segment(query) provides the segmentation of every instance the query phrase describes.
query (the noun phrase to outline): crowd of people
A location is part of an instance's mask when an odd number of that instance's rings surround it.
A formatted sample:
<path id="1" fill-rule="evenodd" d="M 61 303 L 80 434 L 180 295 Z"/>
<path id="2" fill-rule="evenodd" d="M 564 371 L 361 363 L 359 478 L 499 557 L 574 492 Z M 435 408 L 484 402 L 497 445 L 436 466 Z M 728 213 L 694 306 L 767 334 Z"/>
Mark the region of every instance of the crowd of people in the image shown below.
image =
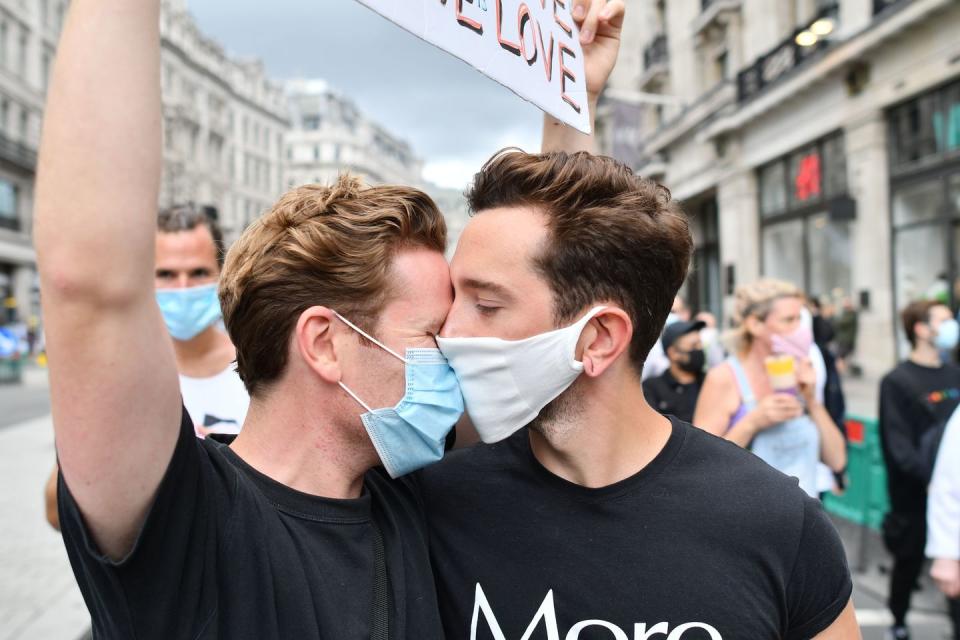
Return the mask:
<path id="1" fill-rule="evenodd" d="M 732 328 L 720 343 L 704 319 L 690 321 L 686 304 L 678 298 L 660 339 L 666 371 L 646 379 L 643 388 L 649 404 L 665 415 L 673 415 L 749 449 L 772 466 L 798 479 L 800 486 L 812 496 L 845 489 L 845 404 L 838 365 L 853 355 L 848 343 L 836 342 L 837 331 L 816 298 L 808 298 L 788 282 L 764 280 L 738 288 Z M 948 305 L 938 299 L 910 303 L 902 312 L 902 328 L 911 348 L 910 355 L 882 380 L 879 391 L 879 434 L 887 476 L 890 507 L 882 526 L 883 540 L 893 559 L 889 585 L 889 606 L 894 622 L 889 634 L 894 640 L 909 639 L 906 615 L 925 561 L 932 558 L 931 575 L 947 597 L 955 635 L 960 636 L 960 416 L 960 368 L 954 364 L 960 329 Z M 703 346 L 722 343 L 725 354 L 709 363 Z M 841 322 L 857 315 L 848 307 Z M 846 327 L 844 331 L 855 336 L 856 330 Z"/>
<path id="2" fill-rule="evenodd" d="M 839 320 L 789 283 L 766 279 L 739 287 L 729 332 L 706 311 L 694 315 L 678 297 L 694 249 L 687 220 L 667 189 L 591 152 L 593 140 L 546 116 L 542 153 L 503 150 L 481 167 L 467 195 L 473 215 L 448 265 L 445 222 L 429 195 L 408 186 L 368 187 L 346 174 L 333 185 L 301 185 L 285 195 L 226 252 L 214 216 L 187 206 L 156 213 L 160 168 L 159 1 L 74 0 L 52 80 L 40 161 L 36 221 L 58 464 L 48 484 L 48 518 L 60 529 L 97 638 L 560 638 L 699 635 L 712 639 L 859 638 L 845 550 L 818 497 L 843 487 L 847 459 L 841 372 L 851 370 L 857 314 L 847 307 Z M 926 553 L 957 622 L 960 579 L 959 421 L 960 371 L 945 359 L 957 347 L 958 327 L 947 306 L 937 302 L 909 306 L 903 324 L 914 351 L 881 385 L 880 425 L 892 496 L 883 534 L 895 560 L 891 581 L 892 637 L 908 638 L 905 614 Z M 574 0 L 570 7 L 582 34 L 591 112 L 617 58 L 623 0 Z M 476 437 L 484 444 L 451 450 Z"/>

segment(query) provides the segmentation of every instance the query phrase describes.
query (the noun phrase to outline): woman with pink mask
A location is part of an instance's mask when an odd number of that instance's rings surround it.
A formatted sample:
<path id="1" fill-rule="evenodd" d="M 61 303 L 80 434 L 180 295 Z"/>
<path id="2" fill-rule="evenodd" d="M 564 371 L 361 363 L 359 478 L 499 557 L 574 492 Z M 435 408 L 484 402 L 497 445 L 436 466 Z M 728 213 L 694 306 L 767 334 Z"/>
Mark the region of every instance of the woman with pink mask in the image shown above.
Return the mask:
<path id="1" fill-rule="evenodd" d="M 736 318 L 738 326 L 731 358 L 708 373 L 699 398 L 694 418 L 696 426 L 750 449 L 769 464 L 786 474 L 798 478 L 800 487 L 812 496 L 817 496 L 817 468 L 821 461 L 837 473 L 846 466 L 846 451 L 843 435 L 817 397 L 816 378 L 809 356 L 813 339 L 811 329 L 800 321 L 803 302 L 801 291 L 789 283 L 767 279 L 739 288 L 736 293 Z"/>

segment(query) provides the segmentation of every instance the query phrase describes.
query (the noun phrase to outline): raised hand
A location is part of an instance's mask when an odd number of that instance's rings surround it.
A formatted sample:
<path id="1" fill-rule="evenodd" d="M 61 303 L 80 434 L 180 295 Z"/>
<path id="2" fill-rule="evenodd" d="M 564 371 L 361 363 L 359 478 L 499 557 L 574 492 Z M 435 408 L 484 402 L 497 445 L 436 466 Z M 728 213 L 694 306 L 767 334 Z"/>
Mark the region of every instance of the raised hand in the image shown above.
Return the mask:
<path id="1" fill-rule="evenodd" d="M 595 99 L 602 91 L 616 63 L 620 47 L 622 29 L 624 21 L 625 5 L 623 0 L 574 0 L 572 7 L 572 15 L 580 30 L 580 41 L 583 48 L 586 74 L 586 87 L 591 99 Z"/>

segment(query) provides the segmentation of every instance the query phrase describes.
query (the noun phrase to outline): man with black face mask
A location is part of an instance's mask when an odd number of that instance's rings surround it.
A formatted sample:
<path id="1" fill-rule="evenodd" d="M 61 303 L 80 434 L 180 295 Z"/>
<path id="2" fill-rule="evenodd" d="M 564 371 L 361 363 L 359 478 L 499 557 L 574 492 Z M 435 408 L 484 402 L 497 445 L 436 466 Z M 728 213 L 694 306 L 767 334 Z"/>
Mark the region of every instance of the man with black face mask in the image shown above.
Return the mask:
<path id="1" fill-rule="evenodd" d="M 701 321 L 680 321 L 666 327 L 661 338 L 662 347 L 670 362 L 669 369 L 659 376 L 645 380 L 643 384 L 643 391 L 648 403 L 662 415 L 672 415 L 687 423 L 692 421 L 704 376 L 705 359 L 700 332 L 706 325 Z"/>

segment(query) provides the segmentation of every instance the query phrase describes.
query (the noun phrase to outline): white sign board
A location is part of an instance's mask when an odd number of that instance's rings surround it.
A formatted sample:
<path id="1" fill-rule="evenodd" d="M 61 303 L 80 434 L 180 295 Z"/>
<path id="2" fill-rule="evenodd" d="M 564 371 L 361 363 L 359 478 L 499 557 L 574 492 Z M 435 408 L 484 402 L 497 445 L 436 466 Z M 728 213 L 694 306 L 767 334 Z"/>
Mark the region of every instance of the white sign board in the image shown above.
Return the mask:
<path id="1" fill-rule="evenodd" d="M 578 33 L 571 15 L 572 0 L 358 0 L 363 4 L 414 34 L 463 60 L 560 120 L 585 133 L 590 133 L 590 121 L 585 79 L 583 55 Z"/>

